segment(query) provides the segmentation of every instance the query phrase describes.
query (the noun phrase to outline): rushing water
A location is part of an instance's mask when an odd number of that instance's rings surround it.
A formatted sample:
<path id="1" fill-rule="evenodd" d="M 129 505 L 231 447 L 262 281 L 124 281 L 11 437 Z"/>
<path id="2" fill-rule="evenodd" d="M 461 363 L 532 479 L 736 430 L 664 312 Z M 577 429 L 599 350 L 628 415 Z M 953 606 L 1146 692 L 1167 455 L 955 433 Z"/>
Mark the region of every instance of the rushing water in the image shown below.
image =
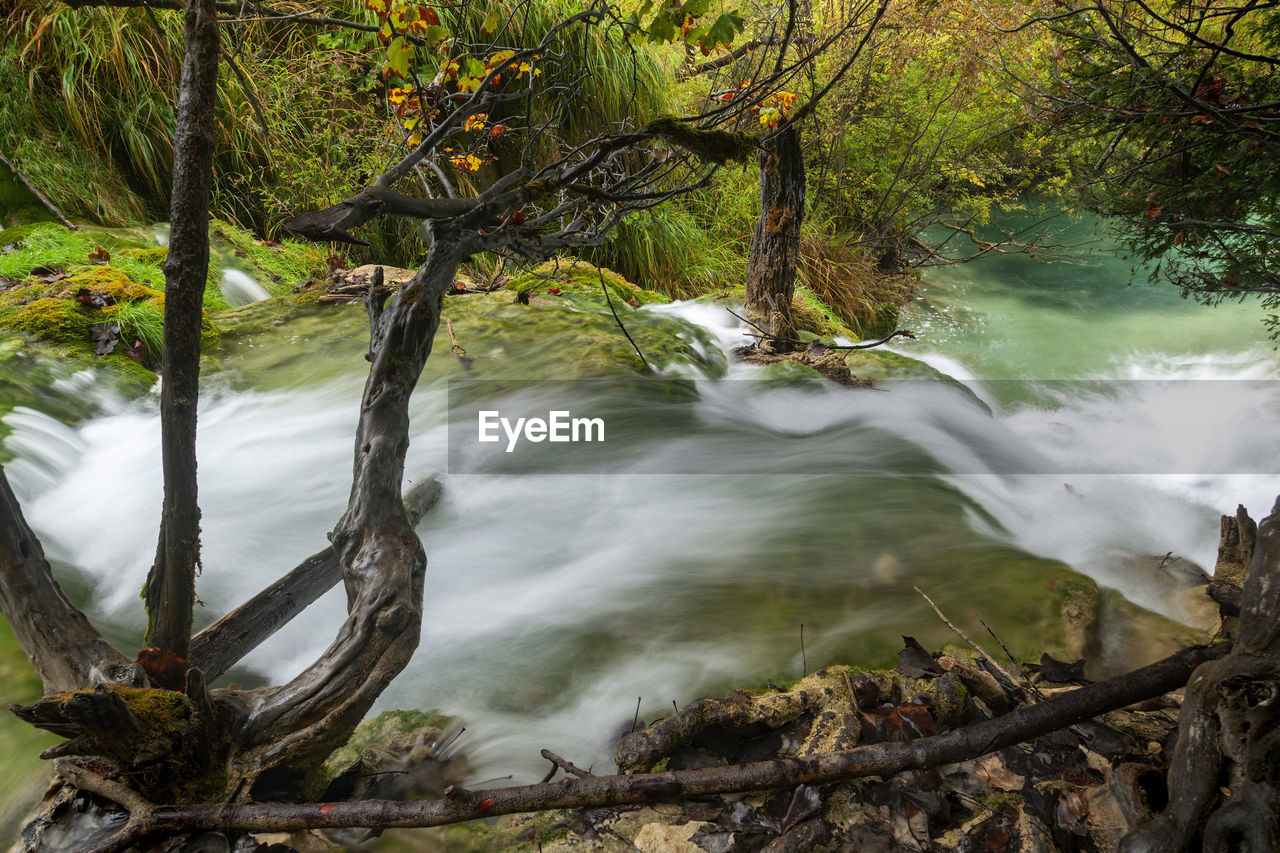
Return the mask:
<path id="1" fill-rule="evenodd" d="M 440 373 L 429 373 L 414 399 L 409 478 L 445 469 L 446 499 L 420 526 L 429 557 L 421 646 L 411 664 L 384 695 L 379 707 L 435 707 L 460 719 L 477 780 L 513 772 L 520 782 L 542 773 L 538 749 L 546 746 L 582 765 L 606 766 L 610 738 L 639 715 L 649 719 L 701 695 L 788 678 L 830 662 L 890 663 L 904 632 L 937 646 L 950 638 L 911 587 L 922 586 L 954 617 L 973 626 L 980 614 L 1021 654 L 1031 654 L 1050 626 L 1031 617 L 1066 564 L 1147 607 L 1178 617 L 1177 604 L 1145 564 L 1166 551 L 1211 568 L 1219 515 L 1243 501 L 1258 517 L 1280 490 L 1272 460 L 1280 457 L 1279 363 L 1253 307 L 1204 308 L 1142 283 L 1127 288 L 1128 268 L 1116 261 L 1046 264 L 1005 258 L 934 272 L 902 323 L 920 338 L 898 349 L 970 385 L 898 381 L 879 392 L 750 382 L 757 368 L 734 366 L 727 377 L 638 405 L 621 391 L 583 384 L 574 408 L 605 415 L 616 439 L 584 466 L 565 450 L 553 475 L 503 459 L 462 470 L 448 452 L 447 389 Z M 299 323 L 243 348 L 226 374 L 210 377 L 202 403 L 199 444 L 205 568 L 197 586 L 208 621 L 320 548 L 346 501 L 364 344 L 357 337 Z M 123 402 L 89 382 L 78 391 L 93 416 L 81 421 L 36 405 L 8 415 L 9 477 L 51 558 L 120 643 L 134 646 L 141 625 L 138 593 L 154 550 L 161 489 L 155 400 Z M 316 657 L 341 623 L 344 602 L 336 590 L 247 659 L 232 678 L 245 683 L 287 679 Z M 702 326 L 726 349 L 743 342 L 741 325 L 718 305 L 685 304 L 656 308 Z M 544 411 L 562 405 L 562 385 L 518 389 Z M 1103 648 L 1100 669 L 1130 664 L 1137 655 Z"/>

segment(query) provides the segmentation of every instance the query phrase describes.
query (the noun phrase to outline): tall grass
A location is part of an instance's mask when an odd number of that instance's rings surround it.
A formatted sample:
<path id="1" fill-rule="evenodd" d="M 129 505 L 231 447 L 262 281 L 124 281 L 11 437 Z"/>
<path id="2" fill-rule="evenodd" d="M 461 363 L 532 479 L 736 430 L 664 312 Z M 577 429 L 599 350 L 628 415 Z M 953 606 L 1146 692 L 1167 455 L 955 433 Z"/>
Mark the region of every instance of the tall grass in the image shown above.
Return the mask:
<path id="1" fill-rule="evenodd" d="M 163 314 L 161 309 L 145 303 L 134 302 L 121 304 L 115 307 L 111 318 L 120 325 L 120 337 L 127 342 L 134 340 L 141 341 L 152 358 L 157 358 L 161 351 L 163 340 Z"/>

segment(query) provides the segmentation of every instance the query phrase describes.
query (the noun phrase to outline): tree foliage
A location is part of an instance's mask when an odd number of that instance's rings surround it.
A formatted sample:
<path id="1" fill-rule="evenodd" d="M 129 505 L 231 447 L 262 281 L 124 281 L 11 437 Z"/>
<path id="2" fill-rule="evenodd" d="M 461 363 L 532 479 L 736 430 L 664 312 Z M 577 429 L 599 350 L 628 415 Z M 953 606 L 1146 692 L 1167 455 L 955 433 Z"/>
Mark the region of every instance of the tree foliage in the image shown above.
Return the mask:
<path id="1" fill-rule="evenodd" d="M 1280 60 L 1280 3 L 1253 1 L 1235 4 L 1190 0 L 1084 3 L 1068 0 L 1023 26 L 1042 25 L 1058 42 L 1045 83 L 1038 84 L 1022 75 L 1055 131 L 1078 141 L 1076 169 L 1084 205 L 1117 221 L 1122 234 L 1139 257 L 1156 262 L 1168 279 L 1208 302 L 1257 294 L 1269 310 L 1280 307 Z M 1280 334 L 1274 315 L 1270 322 L 1274 334 Z"/>

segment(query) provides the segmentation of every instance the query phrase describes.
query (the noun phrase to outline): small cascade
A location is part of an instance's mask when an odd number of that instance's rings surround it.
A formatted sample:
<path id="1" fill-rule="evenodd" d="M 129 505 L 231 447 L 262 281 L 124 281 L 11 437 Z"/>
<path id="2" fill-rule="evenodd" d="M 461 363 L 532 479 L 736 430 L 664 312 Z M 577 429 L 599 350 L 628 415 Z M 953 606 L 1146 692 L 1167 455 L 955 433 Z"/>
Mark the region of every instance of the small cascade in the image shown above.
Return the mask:
<path id="1" fill-rule="evenodd" d="M 267 299 L 272 295 L 265 288 L 249 275 L 239 270 L 233 269 L 226 269 L 223 273 L 220 290 L 227 300 L 234 308 Z"/>

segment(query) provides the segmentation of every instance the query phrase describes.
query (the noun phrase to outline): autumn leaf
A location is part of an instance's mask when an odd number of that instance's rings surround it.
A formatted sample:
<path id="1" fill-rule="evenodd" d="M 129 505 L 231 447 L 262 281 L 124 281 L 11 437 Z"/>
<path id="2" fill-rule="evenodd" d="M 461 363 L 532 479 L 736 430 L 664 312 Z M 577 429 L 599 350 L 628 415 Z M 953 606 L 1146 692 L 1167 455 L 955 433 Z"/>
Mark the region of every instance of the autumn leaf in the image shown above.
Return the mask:
<path id="1" fill-rule="evenodd" d="M 996 755 L 990 755 L 979 759 L 974 762 L 974 772 L 992 788 L 999 791 L 1014 792 L 1021 791 L 1025 783 L 1025 777 L 1012 772 Z"/>
<path id="2" fill-rule="evenodd" d="M 387 59 L 389 68 L 400 77 L 408 76 L 410 62 L 413 51 L 413 46 L 401 36 L 397 36 L 387 48 Z"/>
<path id="3" fill-rule="evenodd" d="M 472 173 L 478 172 L 480 168 L 483 164 L 483 160 L 476 156 L 471 154 L 465 155 L 456 155 L 449 158 L 450 164 L 460 170 Z"/>
<path id="4" fill-rule="evenodd" d="M 108 251 L 96 244 L 94 249 L 88 256 L 88 261 L 93 264 L 104 264 L 110 261 L 111 256 Z"/>

